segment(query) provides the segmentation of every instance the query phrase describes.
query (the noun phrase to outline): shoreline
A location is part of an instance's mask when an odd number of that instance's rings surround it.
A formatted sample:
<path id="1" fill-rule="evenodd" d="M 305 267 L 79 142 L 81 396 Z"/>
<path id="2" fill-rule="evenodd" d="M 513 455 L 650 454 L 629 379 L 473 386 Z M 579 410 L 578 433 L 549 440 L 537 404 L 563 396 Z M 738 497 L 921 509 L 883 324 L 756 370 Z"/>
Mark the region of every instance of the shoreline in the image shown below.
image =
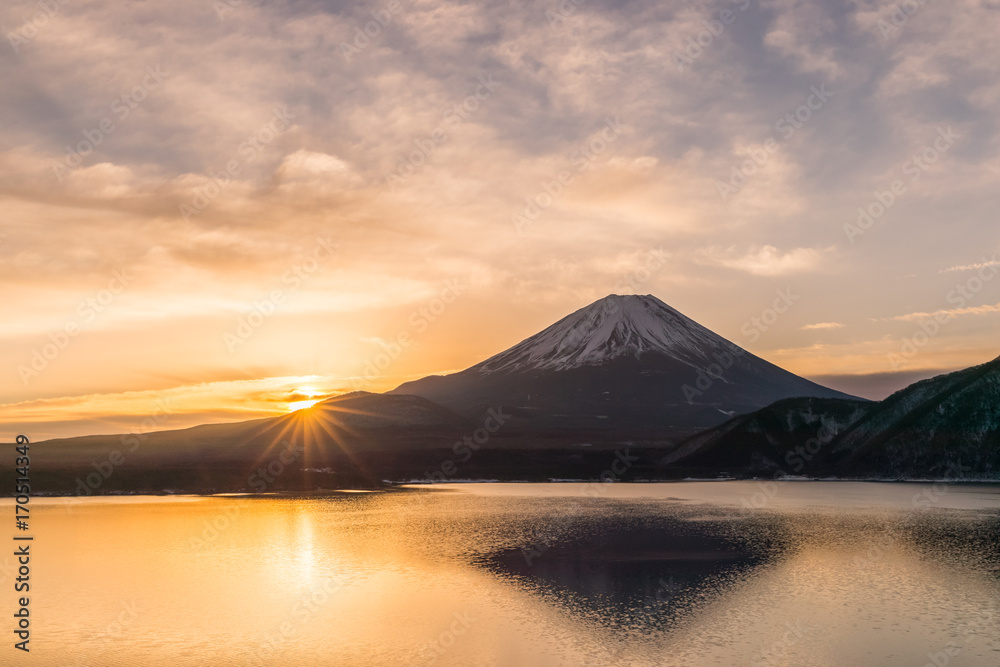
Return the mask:
<path id="1" fill-rule="evenodd" d="M 785 477 L 781 478 L 693 478 L 662 480 L 644 480 L 603 482 L 597 479 L 518 480 L 476 479 L 429 482 L 417 480 L 383 481 L 383 486 L 370 488 L 354 487 L 256 493 L 247 491 L 224 491 L 209 493 L 177 489 L 130 491 L 121 491 L 83 495 L 70 493 L 38 492 L 31 494 L 34 499 L 55 498 L 171 497 L 285 498 L 323 496 L 335 494 L 360 494 L 428 490 L 456 485 L 484 485 L 488 484 L 525 485 L 597 484 L 634 485 L 747 482 L 848 483 L 932 485 L 945 484 L 951 486 L 1000 486 L 1000 478 L 957 479 L 822 478 Z M 14 495 L 4 494 L 1 499 L 13 499 Z"/>

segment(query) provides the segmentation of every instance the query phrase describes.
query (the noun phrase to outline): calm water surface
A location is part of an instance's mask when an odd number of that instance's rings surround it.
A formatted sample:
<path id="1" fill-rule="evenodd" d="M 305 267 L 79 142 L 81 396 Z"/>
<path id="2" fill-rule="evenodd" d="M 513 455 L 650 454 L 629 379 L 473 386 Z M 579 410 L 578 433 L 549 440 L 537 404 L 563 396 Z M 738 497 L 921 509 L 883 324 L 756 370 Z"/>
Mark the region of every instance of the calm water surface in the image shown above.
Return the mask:
<path id="1" fill-rule="evenodd" d="M 379 493 L 340 493 L 322 497 L 268 497 L 35 499 L 33 508 L 32 651 L 27 665 L 81 666 L 154 665 L 583 665 L 1000 666 L 1000 487 L 820 482 L 659 484 L 469 484 Z M 13 610 L 11 558 L 0 559 L 8 610 Z"/>

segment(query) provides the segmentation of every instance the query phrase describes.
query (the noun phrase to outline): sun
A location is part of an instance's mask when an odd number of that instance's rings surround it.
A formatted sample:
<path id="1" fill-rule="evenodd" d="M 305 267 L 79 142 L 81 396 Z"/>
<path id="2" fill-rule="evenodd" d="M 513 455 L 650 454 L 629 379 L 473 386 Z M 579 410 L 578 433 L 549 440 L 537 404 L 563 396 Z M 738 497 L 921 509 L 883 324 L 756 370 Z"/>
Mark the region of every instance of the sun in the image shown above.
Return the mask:
<path id="1" fill-rule="evenodd" d="M 310 387 L 305 387 L 293 391 L 293 397 L 300 399 L 288 403 L 288 411 L 293 412 L 304 409 L 310 408 L 323 399 L 322 395 L 314 389 Z M 308 398 L 300 398 L 304 396 Z"/>
<path id="2" fill-rule="evenodd" d="M 318 403 L 322 399 L 311 399 L 307 400 L 304 400 L 292 402 L 288 404 L 288 412 L 294 412 L 300 410 L 309 408 Z"/>

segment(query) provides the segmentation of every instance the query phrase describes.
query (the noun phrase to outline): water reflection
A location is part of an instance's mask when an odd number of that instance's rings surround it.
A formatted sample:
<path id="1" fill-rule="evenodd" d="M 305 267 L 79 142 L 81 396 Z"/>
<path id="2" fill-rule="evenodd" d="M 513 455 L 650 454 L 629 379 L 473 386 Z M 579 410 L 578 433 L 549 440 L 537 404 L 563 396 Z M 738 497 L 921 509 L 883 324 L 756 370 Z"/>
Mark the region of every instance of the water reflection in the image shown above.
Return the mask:
<path id="1" fill-rule="evenodd" d="M 500 550 L 480 560 L 481 565 L 501 576 L 514 576 L 520 586 L 533 588 L 554 594 L 563 606 L 574 606 L 578 613 L 592 612 L 598 622 L 633 629 L 647 629 L 671 625 L 685 607 L 690 607 L 707 594 L 708 590 L 749 572 L 767 558 L 764 551 L 746 540 L 730 535 L 729 526 L 718 520 L 707 520 L 702 516 L 686 521 L 678 516 L 662 516 L 649 506 L 631 506 L 626 513 L 607 513 L 603 507 L 585 517 L 576 517 L 557 534 L 535 534 L 526 546 Z"/>
<path id="2" fill-rule="evenodd" d="M 468 485 L 439 490 L 297 498 L 87 499 L 66 512 L 61 500 L 39 501 L 36 615 L 32 663 L 40 665 L 802 665 L 923 665 L 946 659 L 953 665 L 1000 665 L 1000 492 L 990 487 L 950 487 L 933 506 L 916 508 L 911 498 L 927 488 L 908 485 L 792 484 L 769 496 L 767 506 L 749 509 L 740 501 L 760 491 L 752 482 L 717 484 L 614 485 L 599 497 L 584 496 L 575 485 Z"/>

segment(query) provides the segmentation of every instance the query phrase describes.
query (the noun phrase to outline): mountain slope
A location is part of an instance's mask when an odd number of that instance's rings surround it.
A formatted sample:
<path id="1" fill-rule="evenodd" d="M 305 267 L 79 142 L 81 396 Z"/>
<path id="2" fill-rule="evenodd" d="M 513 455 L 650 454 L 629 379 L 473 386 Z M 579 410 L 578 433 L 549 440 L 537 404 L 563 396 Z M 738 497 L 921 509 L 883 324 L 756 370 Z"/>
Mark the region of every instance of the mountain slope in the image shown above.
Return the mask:
<path id="1" fill-rule="evenodd" d="M 292 462 L 282 463 L 283 474 L 271 490 L 282 488 L 295 489 L 377 483 L 382 472 L 373 467 L 379 457 L 398 452 L 433 452 L 422 456 L 438 463 L 442 457 L 436 451 L 446 450 L 477 426 L 466 419 L 423 398 L 356 392 L 325 400 L 308 409 L 277 417 L 226 424 L 209 424 L 186 429 L 136 434 L 101 435 L 44 441 L 31 444 L 33 489 L 84 494 L 89 492 L 158 491 L 167 488 L 192 490 L 237 491 L 254 487 L 249 481 L 260 466 L 269 464 L 292 446 Z M 0 464 L 0 478 L 12 475 L 12 468 Z M 306 469 L 337 471 L 328 475 L 306 473 Z"/>
<path id="2" fill-rule="evenodd" d="M 803 397 L 784 399 L 752 413 L 741 415 L 665 449 L 663 443 L 628 437 L 628 443 L 607 439 L 618 451 L 593 446 L 603 441 L 584 432 L 509 431 L 505 420 L 492 423 L 473 421 L 419 396 L 354 392 L 288 415 L 233 424 L 212 424 L 176 431 L 84 437 L 32 443 L 32 491 L 79 494 L 155 492 L 178 488 L 189 492 L 305 490 L 371 486 L 383 479 L 447 480 L 477 478 L 544 480 L 551 477 L 598 479 L 615 460 L 631 461 L 626 479 L 664 479 L 727 473 L 743 477 L 800 474 L 820 476 L 904 478 L 1000 478 L 1000 359 L 980 366 L 919 382 L 878 403 L 849 399 Z M 617 358 L 595 367 L 614 376 L 629 359 Z M 0 482 L 13 489 L 13 461 L 0 465 Z M 275 478 L 264 485 L 260 471 L 266 469 Z"/>
<path id="3" fill-rule="evenodd" d="M 918 382 L 877 403 L 803 398 L 784 400 L 696 435 L 679 444 L 661 463 L 706 475 L 724 472 L 740 475 L 806 474 L 819 476 L 954 479 L 963 477 L 1000 479 L 1000 358 L 982 365 Z"/>
<path id="4" fill-rule="evenodd" d="M 794 375 L 749 353 L 697 323 L 652 296 L 611 295 L 573 313 L 509 349 L 454 375 L 429 377 L 402 385 L 389 393 L 419 395 L 476 420 L 487 408 L 501 406 L 515 415 L 510 430 L 566 429 L 653 433 L 665 437 L 692 432 L 715 425 L 739 413 L 752 411 L 786 397 L 853 398 Z"/>
<path id="5" fill-rule="evenodd" d="M 713 476 L 723 473 L 745 476 L 771 477 L 775 475 L 821 474 L 829 472 L 828 458 L 831 441 L 867 414 L 873 404 L 867 401 L 844 399 L 794 398 L 782 400 L 752 413 L 738 416 L 721 425 L 688 438 L 661 460 L 663 466 L 678 465 L 699 476 Z"/>
<path id="6" fill-rule="evenodd" d="M 652 296 L 628 296 L 610 295 L 589 306 L 576 311 L 537 334 L 471 368 L 482 374 L 544 370 L 562 370 L 597 365 L 622 357 L 638 357 L 644 354 L 661 354 L 704 366 L 714 362 L 713 353 L 735 354 L 740 349 Z"/>
<path id="7" fill-rule="evenodd" d="M 990 362 L 964 370 L 932 378 L 910 385 L 877 404 L 860 420 L 834 442 L 832 448 L 839 471 L 868 471 L 883 476 L 948 478 L 972 472 L 979 476 L 1000 477 L 1000 357 Z"/>

